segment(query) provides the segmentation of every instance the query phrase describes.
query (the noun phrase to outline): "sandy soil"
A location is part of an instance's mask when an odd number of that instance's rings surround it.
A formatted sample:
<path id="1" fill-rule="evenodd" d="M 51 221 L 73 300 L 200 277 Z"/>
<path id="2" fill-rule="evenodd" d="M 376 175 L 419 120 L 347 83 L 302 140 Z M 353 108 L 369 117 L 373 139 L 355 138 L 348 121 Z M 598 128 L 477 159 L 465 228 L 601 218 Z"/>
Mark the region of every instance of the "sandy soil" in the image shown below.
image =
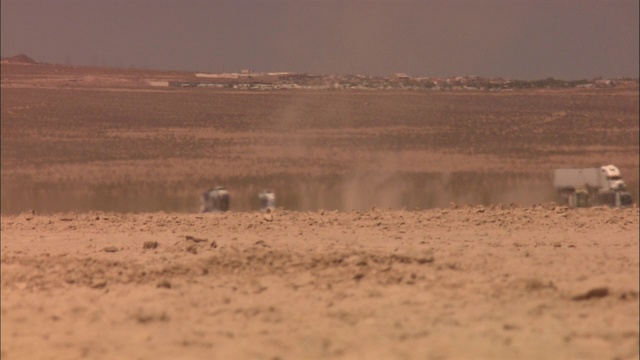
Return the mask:
<path id="1" fill-rule="evenodd" d="M 639 355 L 639 183 L 638 88 L 568 89 L 503 92 L 311 91 L 238 92 L 232 90 L 151 88 L 149 80 L 190 80 L 195 74 L 49 65 L 2 65 L 1 178 L 1 359 L 637 359 Z M 568 209 L 555 204 L 551 175 L 554 168 L 598 166 L 611 163 L 618 165 L 635 200 L 633 209 Z M 231 190 L 231 213 L 196 214 L 200 192 L 219 183 Z M 274 189 L 280 209 L 268 215 L 257 212 L 257 193 L 266 187 Z"/>
<path id="2" fill-rule="evenodd" d="M 2 216 L 2 359 L 174 359 L 178 358 L 265 359 L 635 359 L 639 355 L 638 326 L 638 209 L 595 208 L 573 210 L 551 204 L 525 208 L 473 207 L 429 211 L 301 212 L 196 214 L 144 214 L 86 213 L 43 216 L 28 214 Z"/>

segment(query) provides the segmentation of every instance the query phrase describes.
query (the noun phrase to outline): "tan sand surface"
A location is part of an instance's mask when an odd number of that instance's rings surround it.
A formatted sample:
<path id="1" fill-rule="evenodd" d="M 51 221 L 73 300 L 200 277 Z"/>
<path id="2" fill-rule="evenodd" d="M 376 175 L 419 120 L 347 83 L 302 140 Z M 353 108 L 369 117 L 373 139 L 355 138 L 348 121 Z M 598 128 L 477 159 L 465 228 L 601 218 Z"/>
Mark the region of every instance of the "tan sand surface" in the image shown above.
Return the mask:
<path id="1" fill-rule="evenodd" d="M 123 214 L 98 212 L 43 215 L 27 213 L 2 218 L 2 359 L 544 359 L 637 359 L 639 354 L 639 302 L 638 209 L 569 209 L 550 204 L 530 207 L 469 207 L 412 211 L 373 209 L 361 212 L 299 212 L 279 210 L 272 214 L 245 212 L 213 214 L 179 214 L 165 213 Z"/>
<path id="2" fill-rule="evenodd" d="M 1 99 L 1 357 L 5 359 L 281 359 L 639 359 L 639 316 L 639 93 L 637 87 L 550 89 L 506 91 L 238 91 L 226 89 L 151 87 L 149 81 L 196 81 L 196 74 L 124 69 L 2 64 Z M 620 168 L 635 205 L 627 209 L 558 207 L 552 176 L 555 168 L 600 166 L 612 163 Z M 230 213 L 197 214 L 199 193 L 216 185 L 225 185 L 231 194 Z M 275 191 L 280 208 L 267 216 L 258 212 L 258 193 L 266 187 Z"/>

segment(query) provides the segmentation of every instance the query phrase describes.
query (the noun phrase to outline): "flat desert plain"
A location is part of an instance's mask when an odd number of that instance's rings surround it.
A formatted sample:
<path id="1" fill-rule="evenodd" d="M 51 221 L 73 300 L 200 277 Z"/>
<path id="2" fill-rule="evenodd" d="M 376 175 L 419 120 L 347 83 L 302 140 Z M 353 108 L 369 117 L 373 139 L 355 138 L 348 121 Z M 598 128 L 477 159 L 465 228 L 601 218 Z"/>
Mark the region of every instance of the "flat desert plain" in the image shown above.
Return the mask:
<path id="1" fill-rule="evenodd" d="M 3 359 L 615 359 L 639 358 L 639 208 L 614 209 L 606 207 L 571 209 L 556 203 L 552 183 L 553 168 L 615 164 L 620 168 L 634 199 L 638 200 L 638 88 L 558 89 L 499 92 L 342 91 L 244 91 L 225 89 L 150 87 L 149 81 L 190 80 L 194 75 L 186 73 L 37 65 L 2 64 L 1 350 Z M 198 214 L 198 194 L 214 185 L 225 185 L 231 194 L 231 212 Z M 276 191 L 279 208 L 270 214 L 257 211 L 257 193 L 266 187 Z"/>

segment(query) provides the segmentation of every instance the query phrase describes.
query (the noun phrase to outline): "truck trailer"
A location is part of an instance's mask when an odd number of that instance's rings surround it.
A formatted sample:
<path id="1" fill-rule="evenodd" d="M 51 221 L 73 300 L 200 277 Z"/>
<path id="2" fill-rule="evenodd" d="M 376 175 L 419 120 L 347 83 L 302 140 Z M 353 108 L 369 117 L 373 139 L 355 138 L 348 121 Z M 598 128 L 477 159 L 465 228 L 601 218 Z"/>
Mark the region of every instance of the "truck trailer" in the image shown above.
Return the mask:
<path id="1" fill-rule="evenodd" d="M 621 175 L 620 171 L 615 165 L 604 165 L 606 166 L 587 168 L 574 168 L 556 169 L 554 173 L 554 186 L 560 198 L 561 203 L 574 207 L 584 207 L 600 205 L 606 205 L 614 207 L 627 207 L 632 205 L 633 200 L 629 192 L 626 191 L 626 187 Z"/>

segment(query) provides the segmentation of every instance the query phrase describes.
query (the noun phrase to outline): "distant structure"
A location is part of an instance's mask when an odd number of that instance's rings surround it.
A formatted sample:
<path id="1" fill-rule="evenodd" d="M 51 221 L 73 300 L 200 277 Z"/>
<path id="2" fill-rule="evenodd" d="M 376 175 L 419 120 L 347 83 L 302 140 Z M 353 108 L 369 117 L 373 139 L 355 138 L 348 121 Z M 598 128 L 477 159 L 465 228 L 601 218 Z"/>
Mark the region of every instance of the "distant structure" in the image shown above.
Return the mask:
<path id="1" fill-rule="evenodd" d="M 202 213 L 215 212 L 225 212 L 229 210 L 230 200 L 230 196 L 228 191 L 222 186 L 217 186 L 205 192 L 201 196 L 201 209 L 200 209 Z"/>
<path id="2" fill-rule="evenodd" d="M 24 54 L 20 54 L 15 56 L 2 58 L 1 61 L 4 64 L 25 64 L 32 65 L 39 64 L 36 61 Z"/>
<path id="3" fill-rule="evenodd" d="M 260 210 L 264 212 L 269 211 L 275 210 L 276 206 L 276 200 L 274 192 L 270 190 L 269 190 L 264 189 L 259 195 L 260 203 Z"/>

